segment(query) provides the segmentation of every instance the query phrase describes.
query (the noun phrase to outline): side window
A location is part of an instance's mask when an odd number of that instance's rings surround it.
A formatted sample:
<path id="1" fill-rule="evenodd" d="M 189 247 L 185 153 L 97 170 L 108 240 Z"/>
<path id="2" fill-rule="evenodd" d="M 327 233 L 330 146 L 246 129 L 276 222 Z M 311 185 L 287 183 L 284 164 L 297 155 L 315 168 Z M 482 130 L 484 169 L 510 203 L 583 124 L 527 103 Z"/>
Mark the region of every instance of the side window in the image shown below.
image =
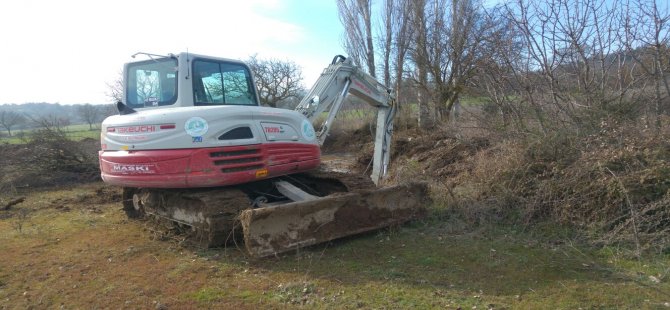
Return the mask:
<path id="1" fill-rule="evenodd" d="M 193 81 L 194 101 L 195 105 L 256 105 L 254 87 L 249 73 L 246 67 L 236 64 L 198 60 L 193 63 Z"/>

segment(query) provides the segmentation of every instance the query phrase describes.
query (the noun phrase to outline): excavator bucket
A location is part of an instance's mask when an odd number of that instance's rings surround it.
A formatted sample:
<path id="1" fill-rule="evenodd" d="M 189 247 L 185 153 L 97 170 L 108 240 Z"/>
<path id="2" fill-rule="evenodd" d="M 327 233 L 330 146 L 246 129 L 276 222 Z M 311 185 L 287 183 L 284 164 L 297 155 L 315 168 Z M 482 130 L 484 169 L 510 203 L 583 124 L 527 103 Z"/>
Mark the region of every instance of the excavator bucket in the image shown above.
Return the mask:
<path id="1" fill-rule="evenodd" d="M 426 206 L 430 201 L 425 183 L 411 183 L 374 190 L 368 190 L 336 194 L 311 200 L 245 210 L 240 215 L 246 249 L 252 256 L 263 257 L 351 235 L 399 224 L 424 215 Z"/>

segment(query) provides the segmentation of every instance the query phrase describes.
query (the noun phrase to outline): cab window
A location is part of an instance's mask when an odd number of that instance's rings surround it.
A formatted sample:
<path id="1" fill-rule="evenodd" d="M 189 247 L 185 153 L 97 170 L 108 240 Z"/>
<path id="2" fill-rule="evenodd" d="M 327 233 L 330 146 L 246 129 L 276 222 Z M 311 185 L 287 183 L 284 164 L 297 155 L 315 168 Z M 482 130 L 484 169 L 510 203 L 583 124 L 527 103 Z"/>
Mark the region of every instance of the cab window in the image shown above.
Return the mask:
<path id="1" fill-rule="evenodd" d="M 177 96 L 177 63 L 176 59 L 170 58 L 153 60 L 129 64 L 126 73 L 127 88 L 126 101 L 129 106 L 133 108 L 168 105 L 175 104 Z"/>
<path id="2" fill-rule="evenodd" d="M 245 66 L 238 64 L 205 60 L 195 60 L 193 63 L 193 81 L 194 105 L 257 105 L 254 86 L 249 71 Z"/>

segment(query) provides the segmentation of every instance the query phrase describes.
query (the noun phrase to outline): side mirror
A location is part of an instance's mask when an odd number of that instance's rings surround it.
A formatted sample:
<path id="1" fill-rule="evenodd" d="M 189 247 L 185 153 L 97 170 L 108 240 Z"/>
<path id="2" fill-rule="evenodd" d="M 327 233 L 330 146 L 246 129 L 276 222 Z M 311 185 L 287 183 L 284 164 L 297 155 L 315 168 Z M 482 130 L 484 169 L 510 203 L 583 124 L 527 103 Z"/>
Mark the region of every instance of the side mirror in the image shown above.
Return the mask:
<path id="1" fill-rule="evenodd" d="M 124 104 L 122 101 L 118 101 L 117 104 L 117 110 L 118 110 L 120 115 L 123 115 L 135 113 L 136 111 L 133 109 Z"/>

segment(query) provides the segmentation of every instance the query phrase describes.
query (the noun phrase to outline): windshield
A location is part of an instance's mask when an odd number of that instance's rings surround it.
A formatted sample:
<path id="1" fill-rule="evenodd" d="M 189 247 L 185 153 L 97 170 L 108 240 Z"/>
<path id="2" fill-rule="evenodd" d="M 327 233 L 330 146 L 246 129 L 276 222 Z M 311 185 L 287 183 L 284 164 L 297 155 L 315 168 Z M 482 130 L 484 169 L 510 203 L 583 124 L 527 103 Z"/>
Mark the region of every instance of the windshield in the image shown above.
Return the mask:
<path id="1" fill-rule="evenodd" d="M 248 69 L 244 66 L 239 64 L 209 60 L 195 60 L 193 66 L 193 77 L 194 101 L 195 105 L 257 105 L 255 93 L 255 88 Z"/>
<path id="2" fill-rule="evenodd" d="M 132 108 L 136 108 L 167 105 L 175 104 L 177 96 L 177 60 L 173 58 L 162 58 L 164 59 L 152 60 L 129 64 L 127 70 L 126 77 L 127 85 L 126 104 Z"/>

